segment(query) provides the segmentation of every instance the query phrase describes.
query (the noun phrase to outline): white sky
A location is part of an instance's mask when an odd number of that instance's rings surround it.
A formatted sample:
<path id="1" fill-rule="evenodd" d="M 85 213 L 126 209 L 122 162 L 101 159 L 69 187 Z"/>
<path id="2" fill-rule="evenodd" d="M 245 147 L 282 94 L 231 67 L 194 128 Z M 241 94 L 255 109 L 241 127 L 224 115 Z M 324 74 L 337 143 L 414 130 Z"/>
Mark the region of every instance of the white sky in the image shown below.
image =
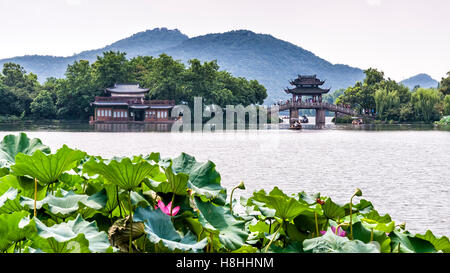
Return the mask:
<path id="1" fill-rule="evenodd" d="M 0 0 L 0 58 L 4 58 L 29 54 L 38 54 L 66 56 L 86 50 L 99 48 L 140 31 L 158 27 L 177 28 L 189 37 L 240 29 L 247 29 L 259 33 L 269 34 L 302 47 L 333 63 L 341 63 L 365 69 L 369 67 L 373 67 L 383 70 L 387 76 L 399 81 L 419 73 L 427 73 L 437 80 L 441 79 L 450 68 L 450 0 L 444 0 L 243 0 L 126 0 Z"/>

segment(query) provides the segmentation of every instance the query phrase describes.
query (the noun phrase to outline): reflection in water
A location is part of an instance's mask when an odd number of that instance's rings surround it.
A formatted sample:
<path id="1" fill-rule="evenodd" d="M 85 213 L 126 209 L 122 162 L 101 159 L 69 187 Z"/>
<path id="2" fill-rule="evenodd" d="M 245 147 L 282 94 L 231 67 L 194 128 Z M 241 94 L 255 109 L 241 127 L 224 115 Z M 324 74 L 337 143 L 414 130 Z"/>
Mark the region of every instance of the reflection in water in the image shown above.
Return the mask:
<path id="1" fill-rule="evenodd" d="M 121 123 L 119 124 L 94 124 L 93 127 L 94 131 L 103 132 L 170 132 L 171 126 L 171 124 L 131 124 Z"/>

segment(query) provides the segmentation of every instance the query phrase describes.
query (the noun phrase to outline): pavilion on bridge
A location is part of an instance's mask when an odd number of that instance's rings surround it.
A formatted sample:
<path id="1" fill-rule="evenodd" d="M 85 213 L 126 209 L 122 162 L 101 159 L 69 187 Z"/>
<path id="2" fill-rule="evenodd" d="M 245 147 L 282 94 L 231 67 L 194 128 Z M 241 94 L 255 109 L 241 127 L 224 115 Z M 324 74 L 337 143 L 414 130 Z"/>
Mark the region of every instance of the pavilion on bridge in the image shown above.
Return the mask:
<path id="1" fill-rule="evenodd" d="M 100 97 L 96 96 L 95 101 L 90 104 L 94 107 L 94 116 L 91 117 L 90 123 L 134 123 L 171 123 L 176 120 L 170 117 L 170 111 L 175 105 L 175 100 L 148 100 L 144 97 L 150 90 L 146 88 L 142 88 L 137 84 L 115 84 L 113 88 L 106 88 L 105 92 L 108 96 Z"/>
<path id="2" fill-rule="evenodd" d="M 311 102 L 317 102 L 322 103 L 322 95 L 328 93 L 331 89 L 323 89 L 319 87 L 324 84 L 325 81 L 322 81 L 317 78 L 316 75 L 297 75 L 299 77 L 289 83 L 296 87 L 292 88 L 286 88 L 284 91 L 288 94 L 292 94 L 292 102 L 302 102 L 302 96 L 311 96 Z"/>

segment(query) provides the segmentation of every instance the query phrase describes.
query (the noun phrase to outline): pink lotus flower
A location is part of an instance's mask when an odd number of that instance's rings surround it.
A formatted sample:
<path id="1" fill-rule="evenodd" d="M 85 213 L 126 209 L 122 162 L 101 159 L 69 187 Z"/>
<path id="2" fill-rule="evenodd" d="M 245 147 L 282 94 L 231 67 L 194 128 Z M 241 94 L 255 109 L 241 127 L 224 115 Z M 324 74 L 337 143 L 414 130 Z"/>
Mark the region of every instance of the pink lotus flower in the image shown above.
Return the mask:
<path id="1" fill-rule="evenodd" d="M 158 202 L 158 206 L 155 206 L 155 210 L 156 209 L 159 207 L 161 210 L 161 211 L 170 216 L 174 216 L 179 212 L 180 208 L 181 207 L 177 206 L 172 209 L 172 202 L 169 202 L 167 206 L 160 200 Z"/>
<path id="2" fill-rule="evenodd" d="M 346 232 L 340 227 L 339 226 L 336 233 L 336 228 L 335 226 L 331 226 L 331 229 L 333 233 L 337 235 L 342 237 L 346 237 Z M 325 235 L 327 231 L 321 231 L 319 232 L 323 235 Z"/>

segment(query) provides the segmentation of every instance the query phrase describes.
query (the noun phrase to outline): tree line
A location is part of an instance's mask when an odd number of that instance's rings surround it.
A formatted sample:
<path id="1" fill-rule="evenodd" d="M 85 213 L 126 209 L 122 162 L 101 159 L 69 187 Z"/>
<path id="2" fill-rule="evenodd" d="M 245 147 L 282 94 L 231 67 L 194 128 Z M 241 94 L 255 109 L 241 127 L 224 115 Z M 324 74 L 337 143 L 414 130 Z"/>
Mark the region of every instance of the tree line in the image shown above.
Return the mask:
<path id="1" fill-rule="evenodd" d="M 344 90 L 336 100 L 336 104 L 343 104 L 355 109 L 361 113 L 372 113 L 376 114 L 376 119 L 383 121 L 394 121 L 398 122 L 413 121 L 430 122 L 438 120 L 445 115 L 450 115 L 450 72 L 447 73 L 447 77 L 442 79 L 438 88 L 422 88 L 418 86 L 411 90 L 407 87 L 389 78 L 386 79 L 384 73 L 372 68 L 370 68 L 364 71 L 366 76 L 362 82 L 357 82 L 355 85 Z"/>
<path id="2" fill-rule="evenodd" d="M 165 54 L 156 57 L 148 56 L 140 56 L 130 59 L 126 59 L 126 53 L 109 51 L 100 56 L 92 64 L 85 60 L 76 61 L 67 67 L 64 78 L 48 78 L 43 84 L 39 83 L 35 74 L 26 72 L 24 68 L 18 64 L 6 62 L 0 75 L 0 116 L 9 119 L 46 119 L 85 120 L 93 113 L 90 104 L 96 96 L 104 96 L 104 89 L 112 86 L 116 83 L 138 83 L 141 87 L 150 89 L 147 99 L 171 99 L 178 103 L 193 104 L 194 97 L 202 96 L 204 104 L 216 104 L 221 106 L 243 104 L 241 105 L 262 104 L 267 95 L 267 89 L 255 80 L 248 80 L 242 77 L 235 77 L 226 71 L 220 71 L 216 61 L 202 62 L 197 59 L 190 60 L 187 65 Z"/>

